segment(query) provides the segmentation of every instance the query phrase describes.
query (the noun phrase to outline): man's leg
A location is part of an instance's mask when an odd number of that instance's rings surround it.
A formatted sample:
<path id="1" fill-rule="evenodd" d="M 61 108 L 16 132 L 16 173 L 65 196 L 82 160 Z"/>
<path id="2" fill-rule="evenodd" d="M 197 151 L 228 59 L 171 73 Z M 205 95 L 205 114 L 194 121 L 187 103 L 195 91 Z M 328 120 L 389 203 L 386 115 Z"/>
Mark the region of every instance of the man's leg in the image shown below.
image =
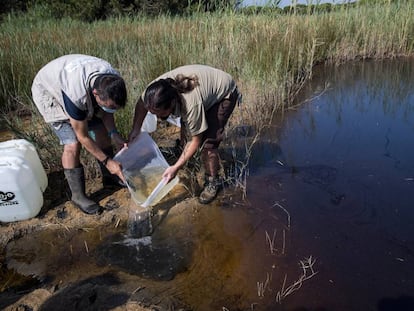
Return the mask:
<path id="1" fill-rule="evenodd" d="M 217 149 L 203 149 L 202 154 L 202 160 L 204 164 L 205 170 L 205 174 L 204 187 L 203 191 L 199 194 L 199 202 L 203 204 L 207 204 L 213 201 L 216 197 L 222 185 L 222 183 L 218 175 L 219 165 L 219 157 Z"/>
<path id="2" fill-rule="evenodd" d="M 207 204 L 214 200 L 223 183 L 219 178 L 218 173 L 220 165 L 218 149 L 219 145 L 223 139 L 224 134 L 224 130 L 229 118 L 233 111 L 237 101 L 236 91 L 235 93 L 231 95 L 229 99 L 225 99 L 220 102 L 207 111 L 206 115 L 208 123 L 208 129 L 204 135 L 204 140 L 202 154 L 202 160 L 204 164 L 206 175 L 204 188 L 199 197 L 199 202 L 203 204 Z"/>
<path id="3" fill-rule="evenodd" d="M 110 136 L 109 138 L 108 133 L 101 120 L 95 118 L 92 122 L 88 123 L 89 133 L 91 137 L 107 156 L 113 158 L 114 154 L 113 148 L 112 146 Z M 122 186 L 122 181 L 115 175 L 111 174 L 105 166 L 99 160 L 98 163 L 101 171 L 103 187 L 108 188 L 118 187 L 118 188 Z"/>
<path id="4" fill-rule="evenodd" d="M 81 144 L 78 142 L 73 142 L 75 143 L 65 144 L 63 147 L 63 151 L 61 159 L 63 168 L 66 169 L 70 169 L 75 168 L 80 166 L 80 156 Z"/>
<path id="5" fill-rule="evenodd" d="M 77 140 L 75 133 L 69 123 L 65 122 L 53 123 L 52 127 L 63 145 L 63 151 L 61 160 L 64 171 L 64 173 L 71 191 L 71 199 L 74 204 L 85 213 L 90 214 L 95 214 L 101 212 L 101 207 L 96 203 L 88 198 L 85 193 L 85 180 L 84 169 L 80 162 L 80 155 L 81 145 Z"/>

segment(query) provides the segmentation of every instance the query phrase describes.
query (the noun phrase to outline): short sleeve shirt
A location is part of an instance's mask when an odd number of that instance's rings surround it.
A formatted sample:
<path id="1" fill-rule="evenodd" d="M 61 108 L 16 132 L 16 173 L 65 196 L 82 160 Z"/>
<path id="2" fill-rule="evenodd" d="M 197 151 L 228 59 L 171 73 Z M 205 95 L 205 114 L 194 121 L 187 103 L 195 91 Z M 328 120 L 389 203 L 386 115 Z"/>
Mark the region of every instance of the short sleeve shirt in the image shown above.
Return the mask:
<path id="1" fill-rule="evenodd" d="M 176 107 L 175 115 L 180 116 L 190 134 L 193 136 L 200 134 L 208 129 L 208 123 L 206 117 L 206 112 L 214 105 L 229 96 L 236 88 L 236 84 L 231 75 L 218 69 L 205 65 L 188 65 L 179 67 L 162 75 L 151 82 L 150 84 L 158 80 L 168 78 L 175 79 L 178 74 L 186 76 L 191 76 L 196 75 L 200 84 L 191 91 L 187 93 L 181 94 L 183 99 L 183 103 L 181 107 Z M 145 96 L 145 90 L 141 98 L 143 100 Z"/>
<path id="2" fill-rule="evenodd" d="M 112 74 L 119 75 L 119 73 L 106 61 L 96 57 L 78 54 L 72 54 L 60 57 L 48 63 L 39 71 L 34 79 L 32 86 L 33 99 L 35 103 L 46 122 L 53 122 L 67 120 L 71 117 L 78 120 L 92 119 L 94 111 L 93 102 L 90 97 L 90 90 L 97 76 L 104 74 Z"/>

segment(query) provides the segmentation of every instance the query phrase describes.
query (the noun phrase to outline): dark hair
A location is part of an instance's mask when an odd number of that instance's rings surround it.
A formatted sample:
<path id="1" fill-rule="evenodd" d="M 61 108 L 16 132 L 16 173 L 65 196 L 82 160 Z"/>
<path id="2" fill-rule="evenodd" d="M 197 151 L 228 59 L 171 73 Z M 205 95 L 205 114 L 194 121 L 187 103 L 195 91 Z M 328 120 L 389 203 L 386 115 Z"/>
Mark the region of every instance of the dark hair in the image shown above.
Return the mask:
<path id="1" fill-rule="evenodd" d="M 199 85 L 198 80 L 196 76 L 187 77 L 182 75 L 177 75 L 175 79 L 176 80 L 169 78 L 157 80 L 148 86 L 145 92 L 144 103 L 145 108 L 148 109 L 150 108 L 156 110 L 167 110 L 181 103 L 181 98 L 180 94 L 189 92 Z"/>
<path id="2" fill-rule="evenodd" d="M 127 95 L 126 86 L 123 78 L 117 75 L 113 74 L 102 74 L 97 77 L 94 83 L 93 87 L 97 92 L 99 96 L 102 100 L 106 100 L 110 99 L 114 101 L 119 107 L 125 107 L 127 99 Z"/>

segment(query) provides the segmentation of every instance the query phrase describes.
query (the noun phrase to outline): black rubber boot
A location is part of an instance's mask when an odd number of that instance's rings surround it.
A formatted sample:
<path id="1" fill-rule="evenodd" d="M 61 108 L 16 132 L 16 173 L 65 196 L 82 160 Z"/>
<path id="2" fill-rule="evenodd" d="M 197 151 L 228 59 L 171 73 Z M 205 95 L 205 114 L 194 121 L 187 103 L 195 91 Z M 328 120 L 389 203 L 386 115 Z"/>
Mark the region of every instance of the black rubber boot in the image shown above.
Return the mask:
<path id="1" fill-rule="evenodd" d="M 96 203 L 88 198 L 85 193 L 85 179 L 83 166 L 78 168 L 70 169 L 64 169 L 65 176 L 68 182 L 69 186 L 71 190 L 71 199 L 74 204 L 86 214 L 97 214 L 101 212 L 102 208 Z"/>

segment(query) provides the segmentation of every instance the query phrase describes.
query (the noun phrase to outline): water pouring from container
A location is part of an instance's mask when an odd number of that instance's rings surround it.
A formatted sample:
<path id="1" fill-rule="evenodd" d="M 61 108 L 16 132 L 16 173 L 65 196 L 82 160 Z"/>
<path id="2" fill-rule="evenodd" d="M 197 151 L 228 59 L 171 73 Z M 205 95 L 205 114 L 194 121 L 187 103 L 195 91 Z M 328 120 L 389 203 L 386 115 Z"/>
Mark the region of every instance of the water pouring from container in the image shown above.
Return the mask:
<path id="1" fill-rule="evenodd" d="M 141 132 L 138 138 L 127 147 L 123 149 L 113 158 L 122 164 L 124 177 L 125 177 L 127 187 L 131 195 L 132 200 L 129 219 L 130 223 L 129 228 L 133 228 L 134 233 L 143 234 L 141 229 L 137 230 L 138 227 L 147 227 L 143 224 L 150 215 L 150 208 L 154 206 L 170 192 L 170 191 L 179 181 L 178 176 L 169 182 L 162 177 L 163 173 L 169 166 L 158 147 L 147 132 Z"/>

